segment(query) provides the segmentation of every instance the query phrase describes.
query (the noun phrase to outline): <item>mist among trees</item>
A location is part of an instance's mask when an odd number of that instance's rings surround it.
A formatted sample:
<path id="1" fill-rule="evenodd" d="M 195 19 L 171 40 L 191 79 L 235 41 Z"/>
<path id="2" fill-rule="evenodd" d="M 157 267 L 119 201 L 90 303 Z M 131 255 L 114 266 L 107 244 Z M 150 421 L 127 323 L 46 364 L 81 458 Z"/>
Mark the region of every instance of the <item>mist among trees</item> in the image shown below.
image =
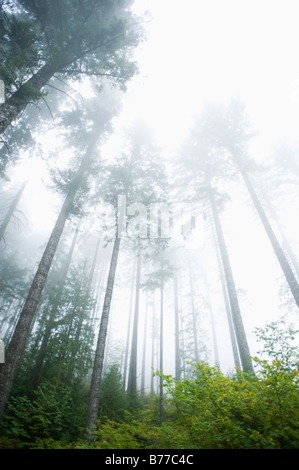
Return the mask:
<path id="1" fill-rule="evenodd" d="M 155 25 L 165 18 L 154 1 L 152 14 L 132 0 L 41 1 L 1 0 L 0 5 L 0 78 L 5 93 L 0 102 L 0 449 L 294 449 L 299 447 L 298 364 L 299 259 L 296 226 L 298 209 L 298 140 L 277 135 L 261 159 L 263 132 L 254 121 L 251 103 L 236 92 L 227 99 L 203 99 L 198 102 L 193 88 L 194 109 L 186 117 L 179 96 L 187 93 L 188 78 L 172 96 L 171 106 L 154 95 L 155 115 L 148 118 L 145 98 L 143 111 L 127 119 L 126 110 L 136 107 L 140 82 L 146 96 L 147 66 L 155 70 L 169 40 L 161 43 L 161 55 L 147 56 L 147 43 L 155 42 Z M 192 19 L 183 15 L 181 28 L 191 26 Z M 161 70 L 161 88 L 166 98 L 168 89 Z M 183 124 L 179 135 L 174 125 L 180 117 Z M 170 69 L 173 49 L 169 50 Z"/>

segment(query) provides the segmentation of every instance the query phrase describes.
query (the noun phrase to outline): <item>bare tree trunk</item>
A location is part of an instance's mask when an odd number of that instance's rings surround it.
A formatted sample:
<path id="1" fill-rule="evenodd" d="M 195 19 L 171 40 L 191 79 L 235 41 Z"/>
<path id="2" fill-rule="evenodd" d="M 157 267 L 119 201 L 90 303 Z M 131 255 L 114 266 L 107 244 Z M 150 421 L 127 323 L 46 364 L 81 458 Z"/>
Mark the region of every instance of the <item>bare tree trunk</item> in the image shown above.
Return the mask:
<path id="1" fill-rule="evenodd" d="M 256 193 L 246 172 L 243 167 L 240 163 L 238 158 L 234 158 L 242 175 L 246 186 L 251 197 L 254 205 L 258 213 L 276 256 L 284 274 L 295 301 L 299 308 L 299 285 L 297 281 L 290 265 L 285 255 L 273 230 L 271 225 L 259 200 Z"/>
<path id="2" fill-rule="evenodd" d="M 139 311 L 139 295 L 140 287 L 141 265 L 141 251 L 140 244 L 138 248 L 137 263 L 136 284 L 135 307 L 133 326 L 132 338 L 131 353 L 129 373 L 128 384 L 128 392 L 131 403 L 133 403 L 136 397 L 137 389 L 137 360 L 138 338 L 138 333 Z"/>
<path id="3" fill-rule="evenodd" d="M 155 291 L 153 294 L 153 302 L 152 321 L 152 342 L 151 347 L 152 345 L 151 352 L 151 364 L 152 368 L 154 368 L 155 348 Z M 151 395 L 155 394 L 154 393 L 154 376 L 152 372 L 151 377 L 151 386 L 150 384 Z"/>
<path id="4" fill-rule="evenodd" d="M 219 275 L 222 289 L 225 307 L 227 318 L 229 330 L 232 349 L 235 367 L 241 371 L 241 365 L 239 356 L 238 347 L 235 334 L 231 310 L 227 288 L 225 284 L 225 279 L 222 265 L 220 256 L 219 247 L 217 242 L 216 235 L 214 227 L 212 227 L 213 232 L 214 244 L 216 253 L 216 257 L 219 271 Z"/>
<path id="5" fill-rule="evenodd" d="M 127 370 L 129 354 L 129 348 L 131 329 L 132 315 L 133 295 L 135 276 L 136 262 L 135 258 L 134 261 L 133 269 L 132 273 L 130 295 L 129 315 L 127 332 L 126 345 L 125 353 L 124 368 L 124 372 L 123 379 L 124 389 L 126 389 L 127 379 Z"/>
<path id="6" fill-rule="evenodd" d="M 145 390 L 145 372 L 146 354 L 146 350 L 147 330 L 148 310 L 148 291 L 146 294 L 146 299 L 145 318 L 144 325 L 143 344 L 142 360 L 141 379 L 141 392 L 144 396 Z"/>
<path id="7" fill-rule="evenodd" d="M 195 362 L 199 364 L 199 351 L 198 346 L 197 329 L 196 314 L 195 310 L 194 293 L 193 279 L 192 277 L 191 268 L 189 268 L 189 282 L 190 288 L 191 306 L 192 322 L 193 326 L 192 330 L 193 332 L 194 350 Z"/>
<path id="8" fill-rule="evenodd" d="M 220 362 L 218 345 L 216 331 L 214 316 L 212 305 L 210 290 L 208 281 L 206 275 L 205 271 L 202 269 L 202 277 L 204 282 L 207 295 L 208 303 L 208 307 L 210 312 L 211 324 L 212 332 L 213 346 L 215 362 L 215 365 L 220 366 Z"/>
<path id="9" fill-rule="evenodd" d="M 0 241 L 3 239 L 6 229 L 17 206 L 22 195 L 27 184 L 27 182 L 24 182 L 21 186 L 13 200 L 3 221 L 0 227 Z"/>
<path id="10" fill-rule="evenodd" d="M 251 358 L 248 344 L 242 318 L 237 294 L 231 266 L 227 249 L 219 218 L 218 211 L 212 187 L 209 192 L 210 200 L 215 228 L 223 265 L 228 293 L 230 300 L 233 321 L 238 344 L 243 371 L 246 372 L 255 373 L 251 362 Z"/>
<path id="11" fill-rule="evenodd" d="M 55 319 L 57 312 L 59 304 L 63 291 L 70 266 L 78 234 L 78 227 L 75 231 L 66 261 L 65 261 L 61 275 L 59 277 L 59 287 L 57 291 L 56 290 L 55 302 L 52 308 L 48 319 L 47 324 L 41 345 L 38 351 L 37 357 L 33 371 L 33 377 L 32 382 L 33 388 L 36 388 L 38 385 L 44 361 L 46 354 L 48 343 L 53 329 L 55 325 Z"/>
<path id="12" fill-rule="evenodd" d="M 0 388 L 1 392 L 0 401 L 0 420 L 4 411 L 16 373 L 26 346 L 40 298 L 43 291 L 52 262 L 66 222 L 71 212 L 75 196 L 82 182 L 82 178 L 86 171 L 90 162 L 91 154 L 94 144 L 98 137 L 94 135 L 87 152 L 76 174 L 71 183 L 69 191 L 61 209 L 56 222 L 45 249 L 32 283 L 13 335 L 6 353 L 6 360 L 5 364 L 0 364 Z"/>
<path id="13" fill-rule="evenodd" d="M 179 316 L 178 295 L 178 283 L 177 270 L 175 266 L 174 275 L 174 300 L 175 322 L 175 376 L 177 380 L 181 380 L 180 354 L 180 341 L 179 334 L 180 336 L 179 325 Z"/>
<path id="14" fill-rule="evenodd" d="M 12 338 L 6 353 L 6 363 L 0 365 L 0 387 L 1 391 L 0 406 L 0 418 L 1 418 L 5 408 L 13 382 L 24 351 L 26 346 L 32 323 L 39 301 L 42 292 L 63 230 L 66 221 L 70 211 L 70 203 L 73 198 L 67 197 L 64 203 L 48 242 L 34 278 L 25 303 L 21 313 Z"/>
<path id="15" fill-rule="evenodd" d="M 164 297 L 163 293 L 164 293 L 163 285 L 162 283 L 160 290 L 160 373 L 163 374 L 163 341 L 164 313 Z M 159 402 L 159 406 L 160 423 L 161 425 L 164 420 L 164 406 L 163 385 L 163 378 L 164 377 L 160 376 L 160 387 Z"/>
<path id="16" fill-rule="evenodd" d="M 295 271 L 297 276 L 297 279 L 299 279 L 299 267 L 298 260 L 297 260 L 292 248 L 289 243 L 286 237 L 284 232 L 281 227 L 281 223 L 279 222 L 279 218 L 273 206 L 268 199 L 264 194 L 263 199 L 265 202 L 270 215 L 275 222 L 281 237 L 282 241 L 282 245 L 285 249 L 287 253 Z"/>
<path id="17" fill-rule="evenodd" d="M 107 334 L 110 310 L 115 279 L 120 243 L 121 239 L 116 234 L 112 253 L 109 272 L 107 282 L 106 292 L 103 307 L 99 331 L 94 361 L 91 383 L 90 388 L 86 424 L 87 435 L 90 440 L 93 435 L 98 413 L 100 389 L 104 359 Z"/>

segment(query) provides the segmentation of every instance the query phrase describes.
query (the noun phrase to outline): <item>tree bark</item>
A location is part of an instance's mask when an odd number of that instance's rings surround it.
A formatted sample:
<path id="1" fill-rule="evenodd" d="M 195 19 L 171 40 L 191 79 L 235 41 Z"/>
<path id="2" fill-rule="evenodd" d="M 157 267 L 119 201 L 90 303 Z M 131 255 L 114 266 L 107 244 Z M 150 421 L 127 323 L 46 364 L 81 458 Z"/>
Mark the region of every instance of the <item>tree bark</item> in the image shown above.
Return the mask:
<path id="1" fill-rule="evenodd" d="M 241 173 L 246 186 L 266 232 L 279 263 L 282 269 L 297 306 L 299 307 L 299 285 L 297 281 L 290 265 L 285 255 L 273 230 L 271 225 L 261 204 L 246 172 L 243 167 L 239 161 L 239 159 L 235 157 L 235 160 Z"/>
<path id="2" fill-rule="evenodd" d="M 138 341 L 138 334 L 139 312 L 139 295 L 140 287 L 141 265 L 141 249 L 139 244 L 138 250 L 137 263 L 136 284 L 135 303 L 135 307 L 134 316 L 132 337 L 131 352 L 129 372 L 128 385 L 128 390 L 129 398 L 132 405 L 136 399 L 137 387 L 137 363 Z"/>
<path id="3" fill-rule="evenodd" d="M 220 362 L 218 344 L 216 330 L 214 316 L 214 314 L 212 306 L 211 296 L 209 284 L 204 269 L 202 269 L 202 277 L 205 285 L 205 289 L 207 294 L 208 306 L 210 313 L 211 325 L 212 333 L 213 347 L 214 353 L 215 365 L 220 367 Z"/>
<path id="4" fill-rule="evenodd" d="M 2 223 L 0 227 L 0 241 L 3 239 L 6 229 L 17 206 L 22 195 L 27 184 L 27 182 L 24 182 L 21 186 L 13 200 Z"/>
<path id="5" fill-rule="evenodd" d="M 178 283 L 177 270 L 175 266 L 174 275 L 174 302 L 175 324 L 175 376 L 177 380 L 181 380 L 180 354 L 180 341 L 179 334 L 180 336 L 179 325 L 179 316 L 178 295 Z"/>
<path id="6" fill-rule="evenodd" d="M 98 137 L 94 135 L 90 143 L 89 148 L 72 182 L 67 196 L 63 204 L 52 232 L 50 236 L 29 291 L 28 295 L 22 310 L 12 338 L 7 350 L 5 364 L 0 364 L 0 388 L 1 392 L 0 401 L 0 420 L 4 411 L 16 373 L 26 346 L 40 298 L 43 291 L 52 262 L 66 222 L 71 212 L 75 196 L 82 182 L 82 178 L 86 171 L 91 158 L 91 151 Z"/>
<path id="7" fill-rule="evenodd" d="M 192 328 L 193 334 L 194 348 L 194 352 L 195 362 L 199 364 L 199 351 L 198 346 L 197 329 L 196 314 L 195 310 L 194 295 L 194 291 L 193 280 L 191 270 L 191 268 L 189 268 L 189 281 L 190 289 L 191 305 L 192 323 L 193 327 Z"/>
<path id="8" fill-rule="evenodd" d="M 141 392 L 144 396 L 145 392 L 145 372 L 146 354 L 146 350 L 147 330 L 148 310 L 148 291 L 146 294 L 146 299 L 145 318 L 144 324 L 143 343 L 142 361 L 141 378 Z"/>
<path id="9" fill-rule="evenodd" d="M 25 92 L 29 87 L 34 90 L 39 91 L 45 86 L 57 71 L 57 66 L 53 64 L 46 64 L 39 70 L 28 80 L 9 98 L 2 104 L 0 106 L 0 135 L 5 132 L 9 125 L 19 116 L 21 112 L 25 110 L 26 106 L 30 103 L 30 99 L 28 93 Z"/>
<path id="10" fill-rule="evenodd" d="M 134 285 L 135 277 L 136 261 L 134 258 L 134 262 L 131 281 L 130 298 L 129 315 L 127 331 L 126 346 L 125 353 L 124 366 L 124 370 L 123 379 L 124 389 L 126 389 L 127 381 L 127 370 L 129 354 L 129 347 L 131 330 L 132 314 L 133 297 Z"/>
<path id="11" fill-rule="evenodd" d="M 228 253 L 219 217 L 216 203 L 212 188 L 210 188 L 209 195 L 213 216 L 214 224 L 223 265 L 228 293 L 230 301 L 233 321 L 241 359 L 242 367 L 244 372 L 255 373 L 251 362 L 251 358 L 248 344 L 242 318 L 233 275 Z"/>
<path id="12" fill-rule="evenodd" d="M 151 367 L 154 368 L 155 352 L 155 292 L 153 292 L 153 300 L 152 319 L 152 334 L 151 353 Z M 151 381 L 150 385 L 151 395 L 155 394 L 154 393 L 154 376 L 152 372 L 151 377 Z"/>
<path id="13" fill-rule="evenodd" d="M 217 261 L 219 272 L 220 281 L 222 289 L 225 307 L 227 317 L 230 336 L 233 355 L 235 367 L 241 371 L 241 366 L 238 349 L 232 318 L 231 307 L 230 308 L 229 298 L 226 285 L 225 284 L 225 279 L 223 271 L 223 266 L 222 266 L 220 254 L 215 231 L 213 226 L 213 235 L 216 254 Z"/>
<path id="14" fill-rule="evenodd" d="M 87 436 L 89 440 L 93 438 L 98 413 L 100 389 L 104 359 L 107 334 L 110 310 L 114 286 L 120 243 L 121 239 L 116 234 L 111 258 L 105 296 L 102 313 L 96 349 L 92 374 L 87 412 L 86 425 Z"/>
<path id="15" fill-rule="evenodd" d="M 164 320 L 164 312 L 163 308 L 164 298 L 163 292 L 164 293 L 163 285 L 162 283 L 160 290 L 160 373 L 163 374 L 163 338 L 164 332 L 163 334 Z M 159 408 L 160 424 L 162 424 L 164 420 L 164 406 L 163 385 L 163 378 L 164 377 L 160 376 L 160 383 L 159 404 Z"/>
<path id="16" fill-rule="evenodd" d="M 281 237 L 282 242 L 282 246 L 285 250 L 289 257 L 297 276 L 297 279 L 299 279 L 299 265 L 294 252 L 288 241 L 282 228 L 276 211 L 273 206 L 265 195 L 263 195 L 263 199 L 265 203 L 270 216 L 274 221 Z"/>
<path id="17" fill-rule="evenodd" d="M 1 391 L 0 406 L 0 418 L 2 417 L 16 373 L 26 346 L 31 326 L 39 301 L 42 292 L 63 230 L 70 211 L 70 199 L 68 196 L 64 203 L 48 242 L 34 278 L 14 333 L 6 353 L 6 362 L 0 366 L 0 387 Z"/>
<path id="18" fill-rule="evenodd" d="M 58 291 L 56 291 L 55 303 L 52 308 L 48 319 L 45 331 L 41 345 L 38 352 L 37 357 L 33 371 L 32 384 L 33 388 L 37 388 L 39 381 L 43 365 L 47 350 L 48 343 L 53 329 L 55 325 L 55 317 L 57 313 L 59 302 L 61 298 L 70 266 L 78 234 L 78 227 L 75 231 L 69 251 L 60 276 L 59 283 Z"/>

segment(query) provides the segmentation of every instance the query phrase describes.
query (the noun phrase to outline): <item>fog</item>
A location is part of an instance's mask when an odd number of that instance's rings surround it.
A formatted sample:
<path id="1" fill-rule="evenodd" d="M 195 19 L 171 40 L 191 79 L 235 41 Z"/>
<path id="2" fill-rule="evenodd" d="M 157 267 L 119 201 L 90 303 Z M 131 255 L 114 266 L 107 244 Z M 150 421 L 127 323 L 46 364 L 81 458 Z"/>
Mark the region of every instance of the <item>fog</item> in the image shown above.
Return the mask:
<path id="1" fill-rule="evenodd" d="M 73 77 L 65 84 L 52 77 L 53 86 L 38 104 L 29 104 L 23 117 L 25 128 L 31 130 L 32 140 L 14 150 L 15 161 L 6 165 L 0 188 L 0 219 L 2 224 L 23 181 L 27 183 L 1 240 L 0 337 L 8 347 L 41 259 L 76 170 L 81 167 L 97 120 L 101 121 L 100 138 L 90 152 L 95 160 L 78 191 L 72 212 L 67 217 L 30 329 L 27 345 L 35 339 L 41 347 L 48 301 L 47 288 L 57 281 L 70 249 L 75 230 L 79 230 L 67 278 L 73 280 L 71 268 L 84 271 L 83 287 L 89 278 L 94 304 L 87 311 L 94 336 L 89 344 L 91 353 L 95 353 L 107 292 L 115 233 L 115 213 L 123 225 L 111 301 L 109 305 L 104 370 L 116 363 L 130 386 L 129 368 L 134 344 L 134 317 L 136 330 L 137 390 L 159 393 L 159 377 L 152 378 L 153 371 L 162 369 L 164 374 L 177 375 L 178 359 L 181 377 L 192 375 L 192 363 L 200 361 L 219 366 L 224 374 L 232 374 L 236 366 L 224 294 L 231 310 L 236 338 L 240 317 L 251 356 L 259 355 L 260 347 L 255 330 L 282 318 L 293 328 L 298 328 L 298 162 L 299 82 L 297 2 L 221 0 L 180 2 L 176 0 L 136 0 L 132 7 L 134 13 L 143 17 L 144 39 L 131 53 L 138 65 L 139 72 L 129 80 L 125 92 L 111 85 L 108 77 Z M 284 258 L 279 260 L 242 172 L 248 176 Z M 7 152 L 15 136 L 8 128 L 2 140 L 1 156 Z M 222 247 L 213 206 L 214 201 L 226 247 Z M 67 318 L 68 300 L 64 300 L 57 320 Z M 239 339 L 238 356 L 243 368 L 246 361 L 240 347 L 243 340 Z M 161 298 L 163 286 L 163 318 L 161 324 Z M 138 252 L 142 258 L 138 280 Z M 120 206 L 120 196 L 127 196 L 124 205 Z M 16 129 L 23 123 L 17 120 L 12 128 Z M 155 205 L 160 217 L 154 218 Z M 89 364 L 88 381 L 93 370 Z M 230 266 L 225 266 L 227 254 Z"/>

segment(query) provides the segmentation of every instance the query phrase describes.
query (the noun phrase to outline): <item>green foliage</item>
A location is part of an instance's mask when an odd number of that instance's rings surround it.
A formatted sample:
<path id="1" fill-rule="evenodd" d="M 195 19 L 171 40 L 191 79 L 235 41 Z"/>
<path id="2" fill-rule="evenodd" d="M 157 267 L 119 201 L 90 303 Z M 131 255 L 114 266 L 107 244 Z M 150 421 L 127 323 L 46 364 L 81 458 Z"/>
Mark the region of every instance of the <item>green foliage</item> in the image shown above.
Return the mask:
<path id="1" fill-rule="evenodd" d="M 92 442 L 83 439 L 87 399 L 87 387 L 80 381 L 68 385 L 53 379 L 43 383 L 30 397 L 22 395 L 11 397 L 0 429 L 0 448 L 67 449 L 272 449 L 299 449 L 298 353 L 293 344 L 296 333 L 282 322 L 275 322 L 257 332 L 265 345 L 264 350 L 269 357 L 265 359 L 254 358 L 256 375 L 239 372 L 231 376 L 226 376 L 216 367 L 211 367 L 205 363 L 193 364 L 194 372 L 192 377 L 178 381 L 170 375 L 163 375 L 165 401 L 164 422 L 159 426 L 157 397 L 144 397 L 143 406 L 133 413 L 129 409 L 125 393 L 122 388 L 122 378 L 116 365 L 112 366 L 103 378 L 97 427 Z"/>
<path id="2" fill-rule="evenodd" d="M 124 421 L 126 416 L 126 412 L 128 405 L 127 395 L 123 387 L 123 381 L 122 376 L 117 365 L 113 365 L 110 369 L 104 376 L 101 385 L 99 404 L 99 413 L 98 415 L 100 419 L 105 419 L 112 420 L 116 422 Z"/>
<path id="3" fill-rule="evenodd" d="M 296 336 L 299 332 L 287 325 L 285 320 L 283 318 L 265 326 L 264 328 L 260 328 L 255 330 L 259 341 L 263 343 L 263 350 L 258 353 L 263 354 L 276 361 L 280 361 L 281 367 L 290 370 L 299 366 L 299 357 L 298 348 L 294 344 Z"/>
<path id="4" fill-rule="evenodd" d="M 299 448 L 298 421 L 299 417 L 298 396 L 298 371 L 287 372 L 281 369 L 279 361 L 264 365 L 263 378 L 247 377 L 240 373 L 232 378 L 225 377 L 218 369 L 202 364 L 197 364 L 197 378 L 193 380 L 186 379 L 176 383 L 174 378 L 164 377 L 168 392 L 171 394 L 169 416 L 162 428 L 162 444 L 174 448 L 206 448 L 210 449 L 243 448 L 253 449 L 266 448 Z"/>
<path id="5" fill-rule="evenodd" d="M 50 382 L 44 382 L 36 391 L 31 398 L 23 396 L 11 397 L 8 403 L 6 411 L 1 423 L 1 434 L 3 437 L 2 446 L 9 443 L 14 442 L 14 447 L 30 447 L 36 439 L 43 439 L 62 440 L 66 442 L 78 436 L 81 428 L 79 430 L 78 415 L 80 412 L 80 407 L 76 407 L 76 398 L 71 387 L 63 384 L 56 384 L 52 381 Z M 81 414 L 82 419 L 85 415 L 84 410 Z"/>
<path id="6" fill-rule="evenodd" d="M 136 71 L 136 65 L 128 59 L 128 50 L 137 45 L 142 36 L 141 28 L 137 23 L 132 27 L 134 18 L 129 9 L 130 0 L 102 2 L 101 0 L 72 1 L 68 0 L 61 1 L 55 0 L 39 2 L 28 0 L 20 0 L 13 2 L 2 0 L 0 7 L 0 76 L 5 82 L 8 94 L 12 93 L 28 80 L 40 67 L 46 63 L 54 64 L 55 71 L 79 78 L 83 75 L 108 75 L 123 87 L 126 82 Z"/>

